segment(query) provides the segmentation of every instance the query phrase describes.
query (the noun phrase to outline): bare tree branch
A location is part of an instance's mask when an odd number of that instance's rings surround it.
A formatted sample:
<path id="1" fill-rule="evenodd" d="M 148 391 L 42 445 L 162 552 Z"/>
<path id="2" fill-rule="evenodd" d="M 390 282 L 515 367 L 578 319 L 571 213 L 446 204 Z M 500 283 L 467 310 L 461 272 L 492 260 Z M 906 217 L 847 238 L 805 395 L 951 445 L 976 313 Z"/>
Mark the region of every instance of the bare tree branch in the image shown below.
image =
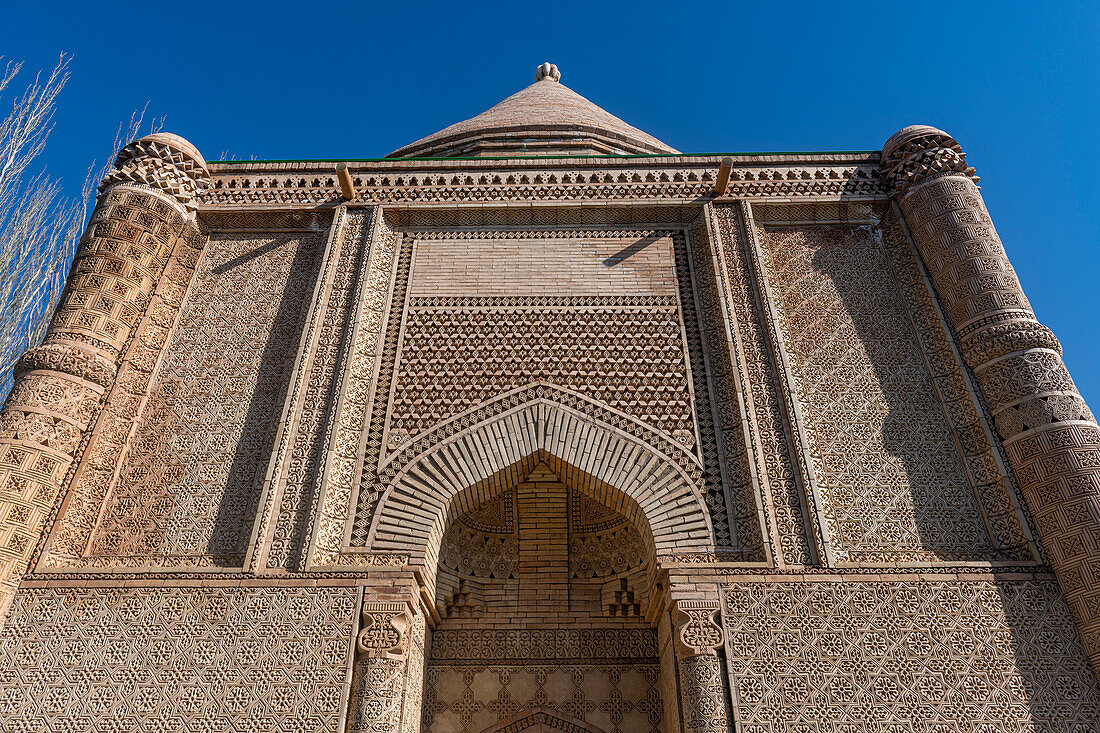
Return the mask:
<path id="1" fill-rule="evenodd" d="M 63 54 L 50 74 L 37 73 L 23 91 L 12 98 L 10 112 L 0 122 L 0 400 L 11 390 L 13 364 L 26 349 L 40 343 L 62 292 L 75 250 L 94 200 L 96 186 L 110 168 L 111 158 L 98 168 L 94 160 L 89 167 L 78 198 L 64 196 L 60 184 L 35 163 L 44 150 L 52 128 L 58 97 L 70 78 L 70 59 Z M 120 124 L 114 142 L 114 151 L 140 136 L 149 103 L 132 114 L 127 125 Z M 6 100 L 23 63 L 9 62 L 0 67 L 0 105 Z M 163 127 L 163 118 L 152 120 L 149 126 L 155 132 Z"/>

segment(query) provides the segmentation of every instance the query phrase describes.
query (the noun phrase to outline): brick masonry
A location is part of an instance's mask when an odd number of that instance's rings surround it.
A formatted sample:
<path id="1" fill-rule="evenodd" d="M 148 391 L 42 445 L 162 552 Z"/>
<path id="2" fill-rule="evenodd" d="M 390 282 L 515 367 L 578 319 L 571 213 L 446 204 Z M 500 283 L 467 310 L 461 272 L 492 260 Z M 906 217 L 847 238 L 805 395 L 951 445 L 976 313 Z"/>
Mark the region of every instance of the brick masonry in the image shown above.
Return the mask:
<path id="1" fill-rule="evenodd" d="M 418 243 L 414 257 L 409 289 L 409 297 L 483 298 L 537 296 L 674 296 L 677 290 L 671 239 L 641 235 L 632 238 L 587 240 L 582 237 L 561 239 L 426 241 Z"/>
<path id="2" fill-rule="evenodd" d="M 691 733 L 1083 733 L 1100 728 L 1096 654 L 1096 425 L 1060 361 L 1056 339 L 1035 321 L 990 224 L 956 142 L 932 128 L 906 129 L 879 154 L 738 157 L 724 191 L 715 192 L 717 158 L 680 155 L 560 86 L 558 70 L 544 65 L 535 84 L 488 113 L 379 160 L 349 166 L 358 197 L 343 200 L 329 163 L 207 163 L 186 140 L 159 134 L 127 145 L 105 185 L 47 341 L 25 356 L 0 422 L 0 715 L 7 730 L 265 731 Z M 672 157 L 403 159 L 414 154 L 667 153 Z"/>

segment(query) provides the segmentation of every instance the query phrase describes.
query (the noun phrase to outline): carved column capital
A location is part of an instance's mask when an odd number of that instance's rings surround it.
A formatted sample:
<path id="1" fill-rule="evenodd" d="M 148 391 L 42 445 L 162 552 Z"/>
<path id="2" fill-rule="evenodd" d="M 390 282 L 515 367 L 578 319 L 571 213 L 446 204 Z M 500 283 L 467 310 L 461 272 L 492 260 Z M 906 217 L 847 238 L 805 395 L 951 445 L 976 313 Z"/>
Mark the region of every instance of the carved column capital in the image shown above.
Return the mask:
<path id="1" fill-rule="evenodd" d="M 396 733 L 418 729 L 420 723 L 426 641 L 426 620 L 415 599 L 403 598 L 391 588 L 383 591 L 380 598 L 368 588 L 361 609 L 361 629 L 356 638 L 357 656 L 347 730 L 359 733 Z"/>
<path id="2" fill-rule="evenodd" d="M 937 174 L 956 173 L 964 176 L 977 183 L 978 179 L 973 168 L 966 165 L 965 156 L 959 144 L 947 133 L 927 125 L 914 125 L 900 130 L 889 139 L 883 148 L 881 167 L 892 193 L 897 195 L 902 193 L 911 186 Z"/>
<path id="3" fill-rule="evenodd" d="M 206 162 L 196 148 L 182 137 L 167 133 L 156 133 L 136 140 L 127 145 L 119 152 L 115 162 L 115 169 L 106 175 L 99 189 L 101 193 L 117 183 L 135 183 L 145 185 L 170 195 L 186 208 L 194 209 L 193 201 L 199 193 L 209 188 L 212 182 Z"/>
<path id="4" fill-rule="evenodd" d="M 673 604 L 674 639 L 677 656 L 681 659 L 702 655 L 717 656 L 724 645 L 724 634 L 720 614 L 720 602 L 716 601 L 680 600 Z"/>
<path id="5" fill-rule="evenodd" d="M 406 603 L 364 602 L 361 613 L 361 629 L 357 637 L 357 649 L 363 655 L 376 658 L 401 659 L 407 654 L 409 645 L 409 630 L 412 624 L 412 616 Z"/>
<path id="6" fill-rule="evenodd" d="M 721 733 L 728 730 L 732 714 L 727 677 L 725 673 L 724 627 L 721 617 L 721 602 L 717 599 L 699 600 L 676 600 L 671 605 L 672 638 L 680 686 L 680 707 L 685 733 Z"/>

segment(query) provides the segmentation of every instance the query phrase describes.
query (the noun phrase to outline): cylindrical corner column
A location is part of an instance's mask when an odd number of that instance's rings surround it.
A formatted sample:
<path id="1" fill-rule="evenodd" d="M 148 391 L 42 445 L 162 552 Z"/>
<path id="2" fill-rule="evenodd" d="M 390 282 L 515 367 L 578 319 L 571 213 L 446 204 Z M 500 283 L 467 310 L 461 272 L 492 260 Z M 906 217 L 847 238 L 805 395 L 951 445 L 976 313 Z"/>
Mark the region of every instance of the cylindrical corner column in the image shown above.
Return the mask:
<path id="1" fill-rule="evenodd" d="M 104 178 L 91 219 L 77 249 L 66 287 L 42 344 L 28 351 L 17 364 L 15 383 L 0 415 L 0 618 L 1 622 L 65 481 L 81 443 L 101 401 L 113 383 L 124 354 L 169 258 L 180 240 L 193 241 L 201 236 L 191 210 L 192 200 L 210 181 L 206 163 L 195 148 L 178 136 L 158 133 L 137 140 L 120 151 L 113 170 Z"/>
<path id="2" fill-rule="evenodd" d="M 1062 362 L 1060 345 L 1051 331 L 1037 321 L 1012 268 L 976 185 L 977 180 L 957 142 L 944 132 L 928 126 L 904 128 L 889 139 L 882 152 L 882 168 L 959 340 L 960 352 L 977 379 L 1064 595 L 1072 610 L 1095 672 L 1100 673 L 1100 429 Z"/>

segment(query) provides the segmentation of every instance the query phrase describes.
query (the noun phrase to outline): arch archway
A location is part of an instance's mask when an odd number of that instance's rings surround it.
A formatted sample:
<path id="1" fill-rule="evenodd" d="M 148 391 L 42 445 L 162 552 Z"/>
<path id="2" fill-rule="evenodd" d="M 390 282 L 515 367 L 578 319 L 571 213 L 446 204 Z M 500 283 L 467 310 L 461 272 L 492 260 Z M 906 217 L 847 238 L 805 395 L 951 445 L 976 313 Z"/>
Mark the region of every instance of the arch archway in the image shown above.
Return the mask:
<path id="1" fill-rule="evenodd" d="M 662 603 L 655 579 L 659 557 L 680 552 L 706 552 L 714 549 L 710 517 L 698 488 L 698 459 L 669 437 L 640 422 L 561 389 L 544 384 L 534 393 L 510 394 L 438 428 L 438 435 L 423 435 L 390 458 L 393 479 L 380 498 L 368 538 L 371 550 L 409 554 L 435 602 L 424 680 L 424 729 L 480 732 L 507 721 L 544 728 L 573 718 L 596 730 L 660 731 L 664 700 L 676 700 L 671 648 L 659 649 L 656 623 Z M 516 718 L 542 704 L 549 710 L 543 718 Z"/>
<path id="2" fill-rule="evenodd" d="M 546 627 L 572 627 L 580 623 L 611 626 L 624 620 L 644 623 L 653 593 L 650 586 L 656 558 L 652 532 L 637 503 L 619 490 L 544 451 L 539 451 L 485 480 L 460 492 L 451 503 L 441 540 L 435 576 L 436 611 L 444 620 L 467 626 L 462 619 L 475 618 L 474 628 L 522 616 L 526 624 Z"/>
<path id="3" fill-rule="evenodd" d="M 659 732 L 668 691 L 655 626 L 663 600 L 655 578 L 656 558 L 653 533 L 639 504 L 625 493 L 542 449 L 456 494 L 446 513 L 434 575 L 434 622 L 426 660 L 423 729 L 428 732 L 502 730 L 638 731 L 645 733 Z M 543 714 L 513 717 L 534 707 L 544 706 Z"/>
<path id="4" fill-rule="evenodd" d="M 481 410 L 491 415 L 436 442 L 425 440 L 430 446 L 405 462 L 382 497 L 367 540 L 373 551 L 408 553 L 413 563 L 431 567 L 436 562 L 444 525 L 455 510 L 464 510 L 490 497 L 511 473 L 520 470 L 536 455 L 560 461 L 587 477 L 581 490 L 595 493 L 612 486 L 620 493 L 604 497 L 637 514 L 635 525 L 643 516 L 658 555 L 680 552 L 705 552 L 715 549 L 709 512 L 689 471 L 699 468 L 696 457 L 659 432 L 618 412 L 614 418 L 631 429 L 614 426 L 584 408 L 590 405 L 607 414 L 609 408 L 568 392 L 569 404 L 551 398 L 556 388 L 543 390 L 551 396 L 538 396 L 502 411 Z M 511 395 L 505 394 L 495 402 L 506 404 Z M 467 415 L 448 422 L 471 420 Z"/>

